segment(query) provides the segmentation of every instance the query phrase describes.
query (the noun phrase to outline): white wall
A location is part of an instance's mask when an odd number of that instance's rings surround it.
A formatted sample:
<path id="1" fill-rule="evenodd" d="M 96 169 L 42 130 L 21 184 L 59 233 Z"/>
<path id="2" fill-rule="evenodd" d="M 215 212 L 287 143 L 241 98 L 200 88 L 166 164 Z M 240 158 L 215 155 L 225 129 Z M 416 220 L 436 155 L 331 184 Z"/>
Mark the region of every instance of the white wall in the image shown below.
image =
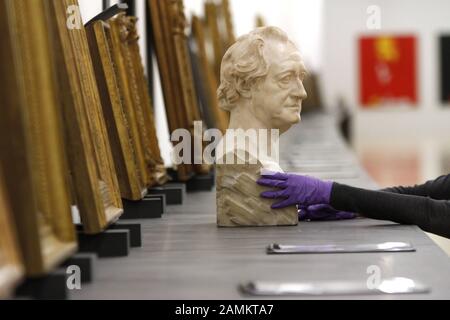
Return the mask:
<path id="1" fill-rule="evenodd" d="M 77 0 L 79 1 L 80 9 L 84 24 L 90 20 L 102 11 L 102 0 Z"/>
<path id="2" fill-rule="evenodd" d="M 355 111 L 354 137 L 356 146 L 364 145 L 369 141 L 377 140 L 381 143 L 399 142 L 406 143 L 414 143 L 419 138 L 431 139 L 436 136 L 443 135 L 450 137 L 450 108 L 444 108 L 439 101 L 439 72 L 438 37 L 441 32 L 450 32 L 450 0 L 325 0 L 324 7 L 324 35 L 322 84 L 325 95 L 325 100 L 328 106 L 336 105 L 337 96 L 342 96 Z M 416 110 L 406 107 L 389 107 L 382 110 L 368 111 L 361 110 L 359 103 L 357 39 L 359 35 L 380 33 L 409 33 L 417 35 L 418 41 L 418 84 L 419 102 Z M 378 5 L 381 9 L 381 31 L 369 31 L 366 26 L 368 15 L 366 11 L 369 5 Z"/>

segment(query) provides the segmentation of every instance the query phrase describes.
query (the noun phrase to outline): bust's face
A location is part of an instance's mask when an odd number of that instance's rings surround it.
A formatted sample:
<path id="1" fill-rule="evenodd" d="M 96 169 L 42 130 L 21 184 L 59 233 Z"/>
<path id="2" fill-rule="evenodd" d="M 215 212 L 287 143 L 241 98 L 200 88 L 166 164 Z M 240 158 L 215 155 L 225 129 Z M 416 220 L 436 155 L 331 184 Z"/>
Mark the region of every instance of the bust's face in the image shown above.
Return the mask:
<path id="1" fill-rule="evenodd" d="M 307 94 L 303 85 L 303 81 L 307 73 L 299 52 L 292 44 L 284 44 L 278 41 L 267 41 L 265 48 L 265 54 L 270 66 L 268 74 L 262 82 L 252 88 L 252 101 L 251 105 L 253 113 L 259 121 L 265 124 L 268 128 L 279 129 L 281 133 L 285 132 L 293 125 L 301 121 L 301 116 L 302 100 L 307 99 Z"/>

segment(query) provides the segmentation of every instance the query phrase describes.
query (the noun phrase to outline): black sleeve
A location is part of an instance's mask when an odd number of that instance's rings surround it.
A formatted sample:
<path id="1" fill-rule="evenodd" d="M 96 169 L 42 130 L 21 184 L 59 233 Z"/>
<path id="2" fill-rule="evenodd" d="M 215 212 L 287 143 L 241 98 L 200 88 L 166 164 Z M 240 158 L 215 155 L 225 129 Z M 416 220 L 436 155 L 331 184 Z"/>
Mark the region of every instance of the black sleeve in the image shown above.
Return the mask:
<path id="1" fill-rule="evenodd" d="M 440 177 L 435 180 L 429 181 L 424 184 L 410 187 L 396 187 L 380 190 L 383 191 L 400 194 L 420 196 L 425 197 L 429 197 L 436 200 L 450 200 L 450 175 L 445 175 Z"/>
<path id="2" fill-rule="evenodd" d="M 369 218 L 380 220 L 388 220 L 402 224 L 416 225 L 425 231 L 449 238 L 450 238 L 450 201 L 436 200 L 425 196 L 409 195 L 394 193 L 383 191 L 371 191 L 367 190 L 334 183 L 332 190 L 330 203 L 335 209 L 344 211 L 355 212 Z M 441 191 L 433 190 L 437 194 L 444 194 Z"/>

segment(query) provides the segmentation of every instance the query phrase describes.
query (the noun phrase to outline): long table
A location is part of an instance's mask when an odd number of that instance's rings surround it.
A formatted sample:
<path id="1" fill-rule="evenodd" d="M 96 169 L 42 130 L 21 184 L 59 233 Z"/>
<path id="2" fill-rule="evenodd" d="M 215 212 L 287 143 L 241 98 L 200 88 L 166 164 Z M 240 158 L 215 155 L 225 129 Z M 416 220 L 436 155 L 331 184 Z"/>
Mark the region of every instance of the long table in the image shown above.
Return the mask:
<path id="1" fill-rule="evenodd" d="M 254 280 L 298 282 L 348 280 L 366 282 L 369 276 L 368 267 L 375 266 L 379 268 L 382 278 L 403 277 L 419 280 L 431 288 L 431 293 L 406 295 L 331 296 L 319 297 L 325 299 L 450 299 L 450 258 L 417 227 L 400 225 L 385 221 L 378 221 L 362 218 L 348 221 L 326 222 L 302 222 L 296 227 L 252 228 L 220 229 L 216 227 L 215 192 L 189 193 L 183 206 L 170 206 L 161 220 L 142 220 L 143 247 L 132 251 L 128 258 L 98 260 L 95 282 L 71 293 L 74 299 L 253 299 L 238 291 L 239 284 Z M 338 132 L 335 119 L 328 115 L 321 114 L 306 116 L 302 124 L 294 128 L 281 140 L 281 165 L 286 171 L 306 174 L 366 188 L 375 189 L 376 185 L 361 167 L 352 151 L 345 143 Z M 416 247 L 417 252 L 399 253 L 321 254 L 275 256 L 266 254 L 266 247 L 271 243 L 302 244 L 360 244 L 381 242 L 410 242 Z"/>

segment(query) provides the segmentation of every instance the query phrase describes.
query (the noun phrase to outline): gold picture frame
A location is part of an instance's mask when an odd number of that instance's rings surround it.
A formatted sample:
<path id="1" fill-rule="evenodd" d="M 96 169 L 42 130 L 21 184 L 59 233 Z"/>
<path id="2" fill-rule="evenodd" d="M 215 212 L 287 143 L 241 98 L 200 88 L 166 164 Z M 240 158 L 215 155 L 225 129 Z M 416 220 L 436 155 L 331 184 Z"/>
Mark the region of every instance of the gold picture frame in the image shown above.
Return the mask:
<path id="1" fill-rule="evenodd" d="M 2 115 L 0 119 L 0 132 L 1 160 L 6 187 L 9 193 L 10 204 L 17 232 L 27 276 L 41 276 L 48 273 L 74 253 L 77 249 L 76 237 L 71 215 L 71 205 L 68 178 L 67 160 L 65 156 L 61 125 L 56 94 L 55 66 L 52 60 L 46 21 L 45 0 L 26 1 L 6 0 L 0 2 L 0 36 L 2 43 L 0 50 L 0 75 L 2 86 L 0 86 L 0 104 L 2 108 Z"/>
<path id="2" fill-rule="evenodd" d="M 123 96 L 123 108 L 128 120 L 130 131 L 130 135 L 136 146 L 137 153 L 141 163 L 141 167 L 147 177 L 146 185 L 150 187 L 165 184 L 168 180 L 167 173 L 161 155 L 157 138 L 153 114 L 153 108 L 148 90 L 148 84 L 144 72 L 138 43 L 139 37 L 137 33 L 137 17 L 127 16 L 123 13 L 108 21 L 110 28 L 106 33 L 111 35 L 111 49 L 114 61 L 117 66 L 117 78 L 119 82 L 120 91 Z"/>
<path id="3" fill-rule="evenodd" d="M 181 56 L 181 52 L 176 50 L 175 39 L 175 35 L 177 28 L 176 23 L 181 23 L 183 29 L 186 22 L 182 19 L 175 19 L 173 10 L 178 4 L 170 0 L 148 0 L 154 39 L 154 45 L 158 62 L 167 117 L 170 131 L 172 132 L 178 129 L 186 129 L 193 133 L 193 122 L 195 119 L 192 113 L 193 107 L 186 103 L 191 99 L 187 96 L 189 89 L 182 88 L 184 84 L 193 86 L 193 82 L 192 78 L 187 82 L 183 82 L 183 77 L 181 73 L 186 70 L 186 66 L 180 67 L 178 58 Z M 186 181 L 190 179 L 194 172 L 194 167 L 190 164 L 183 164 L 178 167 L 178 179 L 181 181 Z M 181 12 L 177 9 L 177 13 Z"/>
<path id="4" fill-rule="evenodd" d="M 215 72 L 216 79 L 220 80 L 220 69 L 222 60 L 224 55 L 230 46 L 234 44 L 236 40 L 232 18 L 230 4 L 228 0 L 207 0 L 204 5 L 205 17 L 205 25 L 204 32 L 207 46 L 212 48 L 208 58 Z"/>
<path id="5" fill-rule="evenodd" d="M 182 116 L 182 112 L 177 110 L 181 107 L 180 95 L 176 94 L 177 86 L 177 77 L 173 73 L 173 69 L 170 64 L 173 59 L 172 57 L 173 51 L 170 50 L 171 39 L 168 25 L 167 18 L 162 16 L 161 11 L 160 0 L 148 0 L 150 15 L 154 39 L 154 46 L 158 62 L 158 66 L 161 79 L 162 90 L 164 98 L 165 107 L 168 120 L 169 130 L 173 131 L 181 127 L 183 121 Z"/>
<path id="6" fill-rule="evenodd" d="M 127 26 L 123 23 L 122 18 L 109 20 L 108 22 L 110 27 L 106 32 L 109 42 L 111 46 L 112 58 L 116 67 L 116 75 L 118 80 L 119 90 L 122 100 L 123 111 L 127 120 L 130 139 L 133 144 L 138 167 L 142 180 L 143 186 L 148 186 L 152 184 L 152 178 L 147 166 L 144 146 L 141 142 L 141 138 L 138 125 L 137 124 L 139 120 L 134 106 L 132 90 L 131 86 L 133 85 L 132 80 L 129 76 L 128 72 L 129 72 L 124 52 L 126 49 L 126 45 L 125 41 L 128 33 Z M 119 17 L 124 16 L 121 13 Z"/>
<path id="7" fill-rule="evenodd" d="M 184 4 L 183 0 L 166 0 L 167 9 L 169 13 L 169 20 L 171 24 L 174 46 L 176 54 L 176 59 L 181 87 L 181 92 L 183 93 L 184 105 L 188 112 L 187 125 L 190 129 L 192 135 L 194 134 L 193 125 L 195 121 L 199 122 L 203 122 L 199 104 L 198 96 L 194 84 L 194 79 L 191 61 L 188 46 L 188 38 L 186 32 L 188 25 L 184 11 Z M 211 171 L 211 165 L 205 164 L 194 164 L 194 170 L 196 174 L 205 175 Z M 207 144 L 204 142 L 203 147 Z M 205 129 L 204 124 L 202 129 Z"/>
<path id="8" fill-rule="evenodd" d="M 69 29 L 67 25 L 67 7 L 79 5 L 77 0 L 52 0 L 47 2 L 47 7 L 54 55 L 54 59 L 60 67 L 57 71 L 62 113 L 66 130 L 66 140 L 77 204 L 79 209 L 84 231 L 89 234 L 96 234 L 102 232 L 111 224 L 117 221 L 123 213 L 123 206 L 118 182 L 102 110 L 101 102 L 84 27 Z"/>
<path id="9" fill-rule="evenodd" d="M 159 145 L 155 123 L 153 103 L 149 91 L 149 84 L 145 74 L 142 58 L 140 54 L 139 37 L 137 30 L 137 18 L 133 17 L 129 17 L 130 21 L 130 35 L 128 43 L 129 44 L 130 58 L 132 65 L 131 71 L 135 74 L 137 90 L 136 94 L 139 96 L 141 103 L 136 106 L 142 109 L 141 113 L 144 120 L 144 127 L 148 132 L 146 144 L 150 150 L 150 168 L 153 174 L 156 185 L 162 185 L 168 182 L 169 178 L 164 163 Z"/>
<path id="10" fill-rule="evenodd" d="M 24 269 L 21 256 L 18 245 L 15 225 L 12 219 L 12 215 L 3 182 L 2 176 L 0 171 L 0 299 L 10 298 L 14 290 L 23 278 L 24 274 Z"/>
<path id="11" fill-rule="evenodd" d="M 194 121 L 200 121 L 201 119 L 196 92 L 195 91 L 191 63 L 189 57 L 186 29 L 188 26 L 184 12 L 184 5 L 182 0 L 166 0 L 165 3 L 167 8 L 173 40 L 174 48 L 176 55 L 176 65 L 178 68 L 179 79 L 184 105 L 187 112 L 186 125 L 191 128 Z"/>
<path id="12" fill-rule="evenodd" d="M 234 25 L 232 17 L 231 6 L 229 0 L 221 0 L 221 13 L 224 20 L 226 32 L 226 46 L 225 51 L 233 44 L 236 42 L 236 38 L 234 30 Z"/>
<path id="13" fill-rule="evenodd" d="M 184 5 L 182 0 L 148 0 L 150 10 L 154 36 L 157 57 L 169 126 L 171 131 L 181 128 L 186 129 L 193 134 L 195 121 L 203 121 L 198 102 L 198 97 L 194 85 L 194 80 L 188 48 L 188 42 L 186 33 L 187 23 L 184 13 Z M 211 166 L 203 164 L 198 164 L 193 166 L 188 164 L 179 165 L 179 180 L 185 181 L 191 178 L 194 171 L 198 174 L 206 174 L 210 172 Z"/>
<path id="14" fill-rule="evenodd" d="M 205 28 L 206 42 L 209 47 L 212 47 L 212 56 L 211 54 L 208 56 L 210 63 L 213 67 L 216 79 L 220 80 L 220 71 L 222 59 L 225 52 L 225 48 L 220 30 L 219 23 L 219 18 L 218 7 L 214 0 L 207 0 L 204 5 L 205 19 L 205 23 L 207 27 Z"/>
<path id="15" fill-rule="evenodd" d="M 258 14 L 255 19 L 255 27 L 258 28 L 264 27 L 268 25 L 267 24 L 265 18 L 260 14 Z"/>
<path id="16" fill-rule="evenodd" d="M 229 123 L 229 113 L 220 109 L 217 94 L 218 82 L 212 68 L 208 61 L 207 54 L 205 34 L 203 21 L 197 16 L 193 14 L 191 21 L 192 33 L 197 51 L 196 53 L 198 58 L 200 71 L 205 89 L 208 105 L 204 107 L 208 108 L 207 112 L 210 113 L 215 125 L 224 135 Z"/>
<path id="17" fill-rule="evenodd" d="M 134 144 L 130 138 L 129 129 L 129 125 L 123 109 L 123 98 L 119 90 L 119 86 L 117 74 L 117 68 L 113 61 L 111 49 L 111 38 L 108 24 L 102 21 L 97 21 L 86 27 L 88 38 L 96 76 L 101 96 L 104 117 L 108 128 L 113 155 L 120 188 L 123 199 L 135 201 L 142 200 L 147 192 L 144 180 L 138 166 L 136 157 Z"/>

